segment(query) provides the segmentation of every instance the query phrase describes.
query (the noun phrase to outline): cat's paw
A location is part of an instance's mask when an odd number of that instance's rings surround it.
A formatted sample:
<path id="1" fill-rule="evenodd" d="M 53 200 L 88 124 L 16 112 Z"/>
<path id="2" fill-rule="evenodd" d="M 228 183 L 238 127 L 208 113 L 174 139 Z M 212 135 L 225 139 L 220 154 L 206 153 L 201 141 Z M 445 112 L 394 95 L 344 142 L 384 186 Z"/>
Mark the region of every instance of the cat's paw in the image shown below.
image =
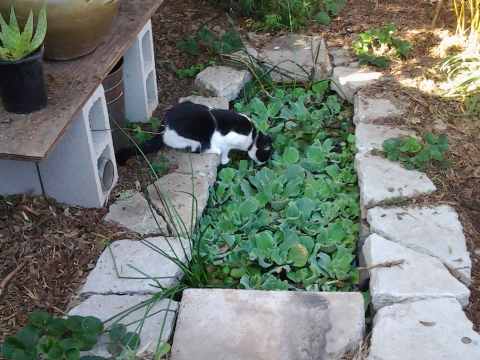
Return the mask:
<path id="1" fill-rule="evenodd" d="M 227 158 L 222 157 L 221 162 L 222 165 L 225 165 L 229 163 L 230 162 L 230 158 L 226 157 Z"/>

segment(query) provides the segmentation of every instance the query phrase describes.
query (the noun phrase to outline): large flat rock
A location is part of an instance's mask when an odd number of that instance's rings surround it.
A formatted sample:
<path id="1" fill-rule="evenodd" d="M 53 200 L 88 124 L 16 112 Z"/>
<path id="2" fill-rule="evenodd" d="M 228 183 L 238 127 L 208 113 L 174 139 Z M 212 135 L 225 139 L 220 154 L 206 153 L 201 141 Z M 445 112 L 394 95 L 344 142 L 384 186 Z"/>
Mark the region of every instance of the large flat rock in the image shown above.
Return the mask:
<path id="1" fill-rule="evenodd" d="M 191 102 L 197 104 L 206 106 L 210 108 L 211 109 L 219 109 L 228 110 L 229 108 L 229 101 L 227 98 L 223 97 L 206 97 L 202 96 L 192 95 L 193 96 L 183 97 L 179 99 L 179 103 L 186 102 Z"/>
<path id="2" fill-rule="evenodd" d="M 339 94 L 339 96 L 353 104 L 354 102 L 354 96 L 360 89 L 373 84 L 383 77 L 382 73 L 370 70 L 366 68 L 362 68 L 339 66 L 334 68 L 332 78 L 331 89 Z"/>
<path id="3" fill-rule="evenodd" d="M 172 360 L 272 360 L 338 359 L 344 353 L 358 346 L 362 340 L 364 331 L 364 307 L 362 295 L 358 293 L 325 293 L 206 289 L 193 289 L 184 291 L 176 328 L 172 353 Z"/>
<path id="4" fill-rule="evenodd" d="M 186 175 L 205 176 L 208 178 L 208 182 L 210 186 L 213 186 L 216 180 L 217 173 L 217 169 L 220 163 L 220 156 L 216 154 L 201 153 L 203 154 L 192 153 L 165 148 L 158 152 L 158 156 L 161 156 L 168 160 L 170 167 L 174 169 L 174 173 Z"/>
<path id="5" fill-rule="evenodd" d="M 348 49 L 344 48 L 329 48 L 329 53 L 332 59 L 333 66 L 348 66 L 352 63 L 356 62 L 356 60 L 352 54 L 350 53 Z"/>
<path id="6" fill-rule="evenodd" d="M 427 299 L 444 298 L 455 298 L 464 306 L 468 304 L 470 292 L 466 286 L 453 277 L 444 265 L 436 258 L 416 252 L 392 241 L 387 240 L 376 234 L 372 234 L 367 239 L 362 250 L 367 267 L 371 267 L 370 272 L 370 292 L 373 306 L 377 310 L 383 307 L 397 303 L 410 302 Z M 400 260 L 404 260 L 401 265 L 385 267 L 381 264 L 389 263 Z"/>
<path id="7" fill-rule="evenodd" d="M 383 150 L 383 142 L 388 139 L 409 136 L 415 136 L 415 132 L 384 125 L 379 125 L 359 123 L 355 129 L 356 148 L 359 153 L 368 152 L 372 150 Z"/>
<path id="8" fill-rule="evenodd" d="M 369 154 L 357 154 L 355 160 L 355 166 L 358 174 L 361 202 L 362 207 L 370 208 L 389 200 L 397 200 L 416 197 L 434 192 L 437 189 L 430 179 L 424 173 L 414 170 L 407 170 L 399 163 L 391 161 L 382 157 Z"/>
<path id="9" fill-rule="evenodd" d="M 169 230 L 175 235 L 183 235 L 187 233 L 191 234 L 194 227 L 197 221 L 201 216 L 207 204 L 209 193 L 209 177 L 197 174 L 193 174 L 170 173 L 149 186 L 147 189 L 151 200 L 158 212 L 162 214 L 168 224 L 170 229 L 176 228 L 176 230 Z"/>
<path id="10" fill-rule="evenodd" d="M 294 34 L 282 35 L 273 39 L 259 50 L 259 59 L 264 62 L 267 67 L 274 68 L 270 74 L 273 81 L 280 82 L 306 82 L 311 80 L 316 81 L 329 78 L 332 68 L 327 48 L 325 42 L 322 37 L 314 36 L 316 37 Z"/>
<path id="11" fill-rule="evenodd" d="M 403 304 L 399 304 L 386 307 L 379 310 L 375 317 L 370 349 L 369 360 L 451 360 L 455 359 L 470 360 L 480 360 L 480 335 L 472 330 L 472 324 L 466 317 L 457 301 L 453 299 L 435 299 Z"/>
<path id="12" fill-rule="evenodd" d="M 150 207 L 146 199 L 141 193 L 134 191 L 126 191 L 112 204 L 110 206 L 109 211 L 104 219 L 105 221 L 115 223 L 135 232 L 145 235 L 165 235 L 166 224 L 162 217 L 157 213 L 153 207 Z"/>
<path id="13" fill-rule="evenodd" d="M 204 94 L 210 96 L 223 97 L 231 101 L 237 98 L 244 87 L 252 78 L 251 74 L 247 71 L 224 66 L 209 66 L 197 75 L 195 82 L 196 87 Z"/>
<path id="14" fill-rule="evenodd" d="M 367 218 L 372 232 L 376 233 L 389 240 L 396 242 L 413 250 L 433 256 L 439 259 L 449 268 L 452 273 L 464 283 L 469 284 L 471 280 L 471 260 L 467 248 L 462 226 L 454 209 L 449 206 L 442 205 L 433 207 L 411 207 L 405 208 L 401 207 L 387 208 L 375 207 L 368 211 Z"/>
<path id="15" fill-rule="evenodd" d="M 182 269 L 165 255 L 176 258 L 185 263 L 190 255 L 190 246 L 188 240 L 174 238 L 157 237 L 146 239 L 142 241 L 124 240 L 115 241 L 101 255 L 95 267 L 90 273 L 80 293 L 85 295 L 92 294 L 151 294 L 159 291 L 158 283 L 167 288 L 177 283 L 183 274 Z"/>
<path id="16" fill-rule="evenodd" d="M 402 117 L 405 113 L 405 109 L 396 105 L 390 100 L 386 98 L 373 97 L 373 96 L 364 94 L 361 90 L 354 96 L 354 113 L 353 122 L 356 124 L 364 123 L 369 124 L 388 124 Z"/>
<path id="17" fill-rule="evenodd" d="M 143 302 L 151 302 L 151 307 L 148 312 L 145 306 L 141 307 L 124 318 L 117 321 L 127 326 L 128 331 L 136 332 L 139 325 L 139 320 L 143 318 L 147 312 L 147 317 L 139 334 L 141 340 L 137 355 L 141 357 L 150 355 L 154 353 L 159 340 L 163 342 L 168 341 L 173 330 L 175 318 L 175 313 L 178 308 L 178 303 L 167 299 L 153 302 L 151 296 L 143 295 L 94 295 L 84 301 L 69 312 L 69 315 L 90 316 L 94 316 L 103 321 L 105 321 Z M 81 355 L 92 355 L 109 357 L 112 355 L 107 351 L 107 347 L 109 338 L 103 334 L 95 347 L 91 350 Z M 105 324 L 107 328 L 112 325 L 112 321 Z"/>

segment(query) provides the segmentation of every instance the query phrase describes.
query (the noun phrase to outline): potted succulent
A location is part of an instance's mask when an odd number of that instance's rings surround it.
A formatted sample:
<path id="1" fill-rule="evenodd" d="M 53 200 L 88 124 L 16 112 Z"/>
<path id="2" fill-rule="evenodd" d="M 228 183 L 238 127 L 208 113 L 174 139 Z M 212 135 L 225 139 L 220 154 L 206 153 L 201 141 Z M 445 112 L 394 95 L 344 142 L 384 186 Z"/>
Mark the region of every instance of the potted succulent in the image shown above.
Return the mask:
<path id="1" fill-rule="evenodd" d="M 45 38 L 47 27 L 46 9 L 42 8 L 39 13 L 35 33 L 34 29 L 34 18 L 32 10 L 22 31 L 18 23 L 13 5 L 10 12 L 9 24 L 0 14 L 0 93 L 4 107 L 7 111 L 15 113 L 31 113 L 47 106 L 47 96 L 43 70 L 43 43 Z"/>

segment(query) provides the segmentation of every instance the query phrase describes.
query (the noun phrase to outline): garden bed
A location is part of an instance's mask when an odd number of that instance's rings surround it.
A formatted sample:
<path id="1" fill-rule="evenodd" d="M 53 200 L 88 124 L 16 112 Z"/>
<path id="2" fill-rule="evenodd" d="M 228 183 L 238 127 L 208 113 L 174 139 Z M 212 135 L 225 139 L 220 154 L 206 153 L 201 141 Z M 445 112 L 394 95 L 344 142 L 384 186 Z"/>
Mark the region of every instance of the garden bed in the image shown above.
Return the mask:
<path id="1" fill-rule="evenodd" d="M 328 92 L 329 81 L 315 83 L 309 90 L 299 87 L 272 90 L 272 98 L 255 97 L 249 101 L 236 103 L 236 109 L 250 116 L 259 128 L 274 137 L 274 156 L 265 166 L 259 167 L 243 159 L 219 171 L 217 184 L 210 194 L 209 205 L 201 220 L 200 230 L 203 250 L 214 269 L 209 273 L 211 286 L 272 290 L 295 290 L 350 291 L 355 289 L 358 281 L 358 273 L 355 266 L 356 247 L 359 231 L 359 220 L 360 212 L 357 179 L 353 165 L 354 152 L 353 127 L 350 108 L 345 106 L 337 96 Z"/>

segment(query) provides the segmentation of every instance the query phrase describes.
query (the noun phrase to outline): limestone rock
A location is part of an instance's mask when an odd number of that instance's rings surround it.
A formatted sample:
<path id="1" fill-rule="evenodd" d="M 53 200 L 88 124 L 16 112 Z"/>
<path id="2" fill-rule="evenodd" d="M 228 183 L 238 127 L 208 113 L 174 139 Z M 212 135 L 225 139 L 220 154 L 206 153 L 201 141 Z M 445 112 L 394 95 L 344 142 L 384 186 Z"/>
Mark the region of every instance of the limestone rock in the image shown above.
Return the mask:
<path id="1" fill-rule="evenodd" d="M 120 225 L 132 231 L 137 232 L 143 235 L 148 235 L 165 234 L 165 223 L 162 217 L 154 209 L 150 207 L 147 201 L 141 193 L 134 191 L 126 191 L 110 206 L 109 211 L 104 220 L 108 222 L 112 222 Z"/>
<path id="2" fill-rule="evenodd" d="M 141 340 L 137 355 L 141 357 L 151 355 L 155 352 L 158 340 L 161 334 L 161 341 L 168 341 L 173 330 L 175 318 L 175 313 L 179 307 L 177 302 L 165 299 L 157 302 L 153 305 L 149 312 L 149 316 L 145 321 L 141 332 L 139 335 Z M 70 311 L 68 315 L 90 316 L 94 316 L 104 321 L 143 302 L 151 300 L 151 296 L 143 295 L 96 295 L 92 296 Z M 137 332 L 138 320 L 145 317 L 146 307 L 142 307 L 138 310 L 133 312 L 119 322 L 125 325 L 133 323 L 127 327 L 127 331 Z M 83 352 L 82 355 L 92 355 L 110 357 L 110 353 L 107 351 L 108 337 L 104 335 L 99 338 L 99 341 L 93 349 L 87 352 Z M 104 325 L 107 327 L 113 324 L 111 322 Z M 162 334 L 161 332 L 163 323 L 165 323 Z"/>
<path id="3" fill-rule="evenodd" d="M 271 73 L 273 81 L 280 82 L 305 82 L 311 80 L 316 81 L 326 79 L 330 76 L 332 68 L 325 42 L 322 37 L 316 37 L 293 34 L 279 36 L 273 39 L 261 49 L 259 51 L 259 58 L 264 62 L 267 67 L 273 67 L 274 69 Z"/>
<path id="4" fill-rule="evenodd" d="M 444 298 L 453 298 L 458 300 L 463 307 L 468 304 L 470 292 L 468 288 L 452 276 L 444 265 L 436 258 L 413 251 L 392 241 L 387 240 L 377 234 L 373 234 L 367 238 L 362 250 L 367 267 L 395 261 L 403 260 L 402 264 L 389 267 L 378 266 L 370 270 L 370 292 L 374 309 L 378 310 L 383 307 L 398 303 L 410 302 L 427 299 Z"/>
<path id="5" fill-rule="evenodd" d="M 209 154 L 205 153 L 199 154 L 176 150 L 168 148 L 164 148 L 158 152 L 158 156 L 164 157 L 168 160 L 170 167 L 174 169 L 174 173 L 189 175 L 204 176 L 208 178 L 209 185 L 213 186 L 215 182 L 217 173 L 217 168 L 220 163 L 220 157 L 216 154 Z"/>
<path id="6" fill-rule="evenodd" d="M 361 201 L 363 207 L 370 208 L 388 200 L 395 200 L 409 198 L 413 198 L 424 194 L 428 194 L 434 192 L 436 188 L 429 178 L 423 173 L 413 170 L 408 170 L 401 166 L 400 163 L 390 161 L 382 157 L 369 154 L 357 154 L 355 160 L 355 164 L 357 171 L 359 182 Z"/>
<path id="7" fill-rule="evenodd" d="M 363 299 L 360 293 L 329 293 L 262 291 L 221 289 L 189 289 L 184 292 L 176 328 L 172 353 L 172 360 L 210 360 L 214 359 L 257 360 L 297 360 L 316 359 L 329 360 L 338 359 L 346 352 L 358 346 L 362 340 L 364 331 L 364 310 Z"/>
<path id="8" fill-rule="evenodd" d="M 210 66 L 198 74 L 195 81 L 196 87 L 202 92 L 208 95 L 219 97 L 223 97 L 231 101 L 237 98 L 244 87 L 252 78 L 251 74 L 247 71 L 243 70 L 239 70 L 225 66 Z"/>
<path id="9" fill-rule="evenodd" d="M 332 49 L 329 49 L 330 56 L 331 54 L 333 66 L 348 66 L 355 61 L 348 50 L 343 48 L 330 48 Z"/>
<path id="10" fill-rule="evenodd" d="M 370 349 L 369 360 L 448 360 L 454 359 L 471 360 L 480 359 L 480 335 L 472 330 L 472 324 L 466 317 L 457 301 L 453 299 L 433 299 L 404 304 L 397 304 L 380 309 L 375 317 Z"/>
<path id="11" fill-rule="evenodd" d="M 443 205 L 434 207 L 384 208 L 376 207 L 369 210 L 367 218 L 372 231 L 387 239 L 398 243 L 413 250 L 433 256 L 439 259 L 449 268 L 452 273 L 464 283 L 469 284 L 471 280 L 471 263 L 462 226 L 454 209 L 449 206 Z"/>
<path id="12" fill-rule="evenodd" d="M 362 153 L 368 152 L 375 149 L 379 150 L 383 150 L 383 142 L 388 139 L 393 138 L 408 136 L 415 136 L 415 132 L 411 131 L 400 129 L 388 126 L 359 123 L 358 123 L 356 127 L 355 132 L 356 146 L 357 152 Z"/>
<path id="13" fill-rule="evenodd" d="M 95 267 L 88 276 L 85 284 L 81 290 L 81 294 L 145 294 L 158 292 L 159 288 L 154 286 L 158 283 L 166 287 L 174 285 L 183 275 L 182 270 L 173 262 L 162 254 L 177 258 L 185 264 L 190 254 L 190 246 L 188 240 L 174 238 L 156 237 L 146 239 L 142 241 L 124 240 L 115 241 L 101 255 Z"/>
<path id="14" fill-rule="evenodd" d="M 210 108 L 211 109 L 219 109 L 228 110 L 229 108 L 229 101 L 227 98 L 223 97 L 206 97 L 194 95 L 186 97 L 183 97 L 179 99 L 179 103 L 185 102 L 189 101 L 193 103 L 206 106 Z"/>
<path id="15" fill-rule="evenodd" d="M 372 71 L 364 68 L 346 67 L 339 66 L 334 68 L 332 78 L 332 82 L 331 86 L 332 90 L 337 92 L 339 96 L 351 103 L 354 103 L 354 95 L 362 88 L 373 84 L 377 81 L 382 78 L 383 74 L 379 72 Z"/>
<path id="16" fill-rule="evenodd" d="M 190 234 L 195 225 L 196 221 L 200 218 L 207 204 L 209 193 L 209 180 L 207 176 L 174 173 L 170 173 L 156 181 L 147 188 L 150 198 L 155 207 L 162 215 L 171 229 L 175 225 L 178 231 L 173 233 L 175 235 L 184 235 L 186 229 Z"/>
<path id="17" fill-rule="evenodd" d="M 397 106 L 391 101 L 385 98 L 378 98 L 366 95 L 365 96 L 361 91 L 354 96 L 354 113 L 353 122 L 356 124 L 364 123 L 365 124 L 388 124 L 404 115 L 405 111 L 404 109 Z"/>

